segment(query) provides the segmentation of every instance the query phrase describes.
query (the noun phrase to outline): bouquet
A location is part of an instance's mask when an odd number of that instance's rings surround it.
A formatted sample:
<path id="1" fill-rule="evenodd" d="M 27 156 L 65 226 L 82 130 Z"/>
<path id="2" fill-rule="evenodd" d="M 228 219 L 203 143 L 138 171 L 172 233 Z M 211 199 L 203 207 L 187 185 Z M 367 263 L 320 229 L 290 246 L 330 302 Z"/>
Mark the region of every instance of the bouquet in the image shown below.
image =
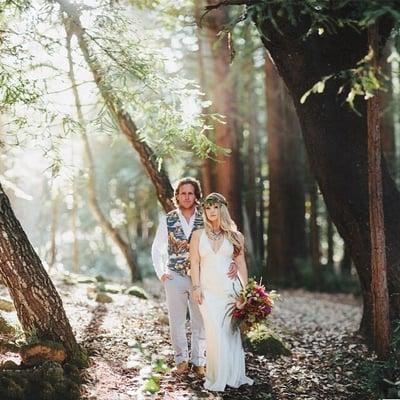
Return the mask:
<path id="1" fill-rule="evenodd" d="M 249 331 L 256 325 L 266 319 L 271 312 L 274 304 L 274 300 L 280 296 L 274 291 L 267 292 L 265 288 L 261 283 L 257 283 L 254 279 L 249 279 L 248 284 L 242 288 L 240 292 L 236 294 L 234 301 L 229 308 L 228 312 L 231 317 L 232 325 L 232 329 L 240 328 L 243 333 L 247 333 Z"/>

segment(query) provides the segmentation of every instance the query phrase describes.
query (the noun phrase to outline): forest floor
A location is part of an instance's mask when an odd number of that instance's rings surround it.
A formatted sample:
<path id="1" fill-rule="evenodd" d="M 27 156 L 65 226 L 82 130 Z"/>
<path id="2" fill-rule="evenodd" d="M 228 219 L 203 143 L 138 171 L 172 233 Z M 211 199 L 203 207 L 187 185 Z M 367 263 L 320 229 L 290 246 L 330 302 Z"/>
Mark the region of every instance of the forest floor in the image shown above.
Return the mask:
<path id="1" fill-rule="evenodd" d="M 247 374 L 256 381 L 253 386 L 245 386 L 235 390 L 231 389 L 223 393 L 212 393 L 202 389 L 202 381 L 191 375 L 181 379 L 173 377 L 166 366 L 173 367 L 173 361 L 169 338 L 167 311 L 163 299 L 163 291 L 160 283 L 154 279 L 143 283 L 152 299 L 145 300 L 125 294 L 108 294 L 114 299 L 112 303 L 100 304 L 89 298 L 91 284 L 66 285 L 60 281 L 56 283 L 77 338 L 89 352 L 91 363 L 87 370 L 83 391 L 85 400 L 96 400 L 161 399 L 165 400 L 198 399 L 325 399 L 373 399 L 363 389 L 355 371 L 362 359 L 368 357 L 366 349 L 359 336 L 355 335 L 361 316 L 361 305 L 352 295 L 312 293 L 300 290 L 282 291 L 271 318 L 274 328 L 293 353 L 289 356 L 282 356 L 277 359 L 246 353 Z"/>

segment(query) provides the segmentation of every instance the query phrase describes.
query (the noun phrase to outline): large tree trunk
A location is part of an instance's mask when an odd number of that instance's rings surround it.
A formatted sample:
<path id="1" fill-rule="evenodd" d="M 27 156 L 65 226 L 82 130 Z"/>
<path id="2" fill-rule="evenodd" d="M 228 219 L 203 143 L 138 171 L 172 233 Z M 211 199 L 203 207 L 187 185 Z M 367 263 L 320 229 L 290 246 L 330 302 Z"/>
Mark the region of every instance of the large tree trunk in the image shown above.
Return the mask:
<path id="1" fill-rule="evenodd" d="M 125 111 L 121 101 L 109 88 L 102 68 L 97 59 L 90 49 L 90 40 L 81 24 L 76 6 L 68 1 L 64 0 L 57 0 L 61 7 L 61 10 L 67 14 L 68 18 L 69 28 L 76 36 L 84 58 L 93 75 L 96 84 L 108 109 L 118 125 L 121 131 L 138 154 L 141 162 L 152 182 L 155 188 L 157 197 L 160 203 L 166 212 L 170 211 L 175 208 L 173 201 L 173 190 L 163 163 L 159 168 L 154 152 L 139 134 L 137 127 L 130 115 Z"/>
<path id="2" fill-rule="evenodd" d="M 35 335 L 41 340 L 52 340 L 63 344 L 70 358 L 77 359 L 81 351 L 76 341 L 64 310 L 62 302 L 52 282 L 46 272 L 38 256 L 29 241 L 21 225 L 15 216 L 8 199 L 0 184 L 0 229 L 2 233 L 0 237 L 0 277 L 7 286 L 14 303 L 18 317 L 24 331 L 28 335 Z"/>
<path id="3" fill-rule="evenodd" d="M 215 112 L 224 116 L 225 122 L 215 122 L 215 142 L 218 146 L 231 150 L 229 155 L 218 154 L 217 157 L 218 162 L 216 166 L 216 190 L 224 195 L 227 199 L 232 217 L 240 228 L 242 225 L 242 205 L 241 192 L 240 188 L 242 184 L 238 136 L 235 127 L 234 117 L 236 112 L 233 100 L 235 96 L 231 77 L 229 76 L 231 55 L 228 46 L 228 40 L 227 35 L 223 36 L 219 35 L 228 21 L 228 12 L 226 8 L 222 8 L 217 10 L 207 17 L 205 23 L 213 57 L 213 108 Z M 212 3 L 208 0 L 207 3 Z"/>
<path id="4" fill-rule="evenodd" d="M 305 205 L 304 180 L 301 154 L 302 150 L 300 144 L 301 132 L 290 97 L 269 56 L 266 56 L 266 62 L 267 131 L 268 139 L 268 159 L 269 191 L 270 195 L 269 206 L 267 255 L 267 266 L 266 277 L 272 279 L 275 283 L 292 286 L 298 282 L 298 276 L 295 263 L 297 258 L 305 257 L 306 240 L 305 229 Z"/>
<path id="5" fill-rule="evenodd" d="M 196 54 L 199 83 L 201 89 L 205 96 L 204 100 L 207 100 L 208 96 L 207 97 L 208 90 L 205 64 L 204 62 L 205 58 L 204 49 L 204 39 L 200 27 L 201 11 L 202 9 L 203 1 L 199 0 L 194 2 L 194 15 L 197 26 L 196 27 L 196 34 L 198 46 L 198 50 Z M 208 157 L 202 160 L 201 169 L 201 176 L 202 192 L 206 195 L 214 191 L 215 191 L 215 177 L 214 162 Z M 202 113 L 207 116 L 208 110 L 203 107 Z M 207 125 L 211 124 L 209 117 L 206 123 Z"/>
<path id="6" fill-rule="evenodd" d="M 372 282 L 371 286 L 373 301 L 374 347 L 379 359 L 383 360 L 388 358 L 389 353 L 390 324 L 389 319 L 389 299 L 387 287 L 386 264 L 385 240 L 382 192 L 381 159 L 380 103 L 379 95 L 377 92 L 375 96 L 368 100 L 368 181 L 371 236 L 371 264 Z M 373 62 L 374 67 L 378 68 L 379 43 L 379 36 L 376 24 L 368 28 L 368 41 L 370 48 L 374 51 Z"/>
<path id="7" fill-rule="evenodd" d="M 313 278 L 314 286 L 318 291 L 320 288 L 321 277 L 320 250 L 320 231 L 318 223 L 318 189 L 316 183 L 312 177 L 310 177 L 311 180 L 309 186 L 309 201 L 310 205 L 309 220 L 309 244 L 311 259 L 311 264 L 313 272 Z"/>
<path id="8" fill-rule="evenodd" d="M 372 307 L 369 216 L 368 200 L 367 133 L 366 102 L 361 100 L 355 104 L 364 117 L 360 118 L 354 111 L 343 105 L 345 99 L 337 94 L 339 87 L 344 83 L 338 80 L 328 81 L 324 93 L 310 96 L 304 104 L 300 104 L 301 97 L 315 82 L 328 75 L 352 67 L 368 53 L 367 35 L 365 31 L 358 32 L 350 28 L 340 28 L 335 34 L 318 36 L 314 35 L 304 40 L 300 38 L 309 30 L 309 23 L 303 20 L 295 27 L 288 22 L 277 19 L 283 36 L 272 24 L 268 16 L 266 8 L 260 8 L 256 20 L 264 45 L 270 52 L 278 69 L 293 97 L 300 121 L 312 171 L 316 178 L 333 221 L 349 249 L 360 279 L 364 303 L 364 310 L 360 328 L 368 338 L 372 338 Z M 390 313 L 392 321 L 400 315 L 400 239 L 400 196 L 383 159 L 382 166 L 383 195 L 390 304 Z"/>
<path id="9" fill-rule="evenodd" d="M 102 211 L 96 195 L 96 184 L 95 165 L 86 128 L 86 122 L 84 118 L 74 70 L 74 65 L 72 57 L 71 42 L 71 33 L 66 25 L 67 41 L 67 54 L 69 66 L 69 75 L 73 92 L 78 119 L 81 129 L 81 135 L 84 143 L 84 147 L 89 169 L 88 176 L 88 194 L 89 206 L 93 215 L 104 231 L 121 252 L 130 270 L 132 283 L 141 279 L 140 271 L 136 262 L 136 259 L 131 247 L 130 243 L 125 240 L 117 229 L 115 228 Z"/>

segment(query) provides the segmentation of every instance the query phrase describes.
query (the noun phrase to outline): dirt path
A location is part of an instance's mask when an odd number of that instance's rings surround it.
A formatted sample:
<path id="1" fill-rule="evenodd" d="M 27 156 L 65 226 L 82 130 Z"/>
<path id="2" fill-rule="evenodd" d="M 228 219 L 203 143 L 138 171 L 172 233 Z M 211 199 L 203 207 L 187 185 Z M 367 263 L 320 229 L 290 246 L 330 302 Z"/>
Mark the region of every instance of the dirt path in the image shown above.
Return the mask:
<path id="1" fill-rule="evenodd" d="M 152 293 L 152 300 L 145 300 L 122 294 L 109 294 L 113 299 L 112 303 L 104 305 L 87 298 L 88 284 L 66 285 L 58 281 L 57 285 L 64 302 L 67 313 L 78 339 L 87 349 L 91 357 L 91 365 L 86 374 L 87 378 L 83 388 L 85 400 L 134 400 L 149 399 L 159 400 L 203 399 L 297 399 L 358 399 L 366 400 L 370 398 L 361 388 L 354 371 L 362 356 L 366 355 L 366 348 L 355 334 L 361 315 L 361 307 L 351 296 L 314 294 L 303 291 L 283 291 L 271 319 L 275 328 L 292 351 L 292 355 L 275 360 L 246 352 L 247 374 L 256 381 L 252 387 L 243 387 L 239 390 L 230 390 L 220 395 L 203 390 L 202 383 L 192 375 L 180 380 L 172 377 L 166 366 L 174 366 L 170 344 L 166 309 L 163 300 L 163 291 L 157 280 L 145 282 L 148 291 Z M 145 389 L 158 390 L 154 395 Z"/>
<path id="2" fill-rule="evenodd" d="M 146 286 L 157 298 L 148 301 L 121 294 L 113 294 L 113 304 L 99 305 L 86 297 L 87 284 L 74 287 L 72 293 L 70 287 L 61 288 L 68 315 L 79 339 L 84 343 L 92 358 L 92 364 L 88 371 L 88 381 L 84 388 L 86 399 L 110 400 L 141 399 L 199 399 L 203 398 L 230 399 L 369 399 L 368 395 L 362 391 L 352 372 L 366 350 L 359 337 L 353 334 L 357 328 L 361 310 L 360 306 L 351 296 L 341 295 L 314 294 L 303 291 L 286 291 L 281 294 L 282 300 L 278 302 L 272 322 L 292 350 L 292 355 L 274 360 L 247 353 L 248 375 L 255 379 L 255 385 L 237 390 L 230 390 L 222 395 L 210 393 L 202 389 L 202 383 L 192 375 L 182 381 L 172 377 L 169 372 L 157 374 L 151 366 L 158 361 L 162 370 L 165 365 L 173 366 L 170 344 L 166 310 L 162 300 L 162 289 L 156 281 L 148 281 Z M 161 389 L 155 394 L 150 394 L 144 390 L 144 385 L 150 383 L 148 378 L 155 375 Z M 76 298 L 82 299 L 76 304 Z"/>

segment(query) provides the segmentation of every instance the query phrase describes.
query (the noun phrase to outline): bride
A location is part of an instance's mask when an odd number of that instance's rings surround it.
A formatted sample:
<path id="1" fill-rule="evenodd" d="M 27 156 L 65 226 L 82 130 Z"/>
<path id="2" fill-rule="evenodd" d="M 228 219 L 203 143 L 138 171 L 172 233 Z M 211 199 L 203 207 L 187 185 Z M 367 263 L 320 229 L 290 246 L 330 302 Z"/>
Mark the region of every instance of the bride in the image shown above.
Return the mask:
<path id="1" fill-rule="evenodd" d="M 198 302 L 204 322 L 206 334 L 206 378 L 204 386 L 207 390 L 218 391 L 224 391 L 227 385 L 236 388 L 244 384 L 250 384 L 254 382 L 245 375 L 245 359 L 239 330 L 233 331 L 231 327 L 231 318 L 227 309 L 233 301 L 233 296 L 240 291 L 241 287 L 237 277 L 234 282 L 226 275 L 233 258 L 238 266 L 238 274 L 242 285 L 247 285 L 248 275 L 244 255 L 244 237 L 237 229 L 229 214 L 225 197 L 218 193 L 211 193 L 206 198 L 203 204 L 203 210 L 204 228 L 193 232 L 190 244 L 190 254 L 193 297 Z"/>

